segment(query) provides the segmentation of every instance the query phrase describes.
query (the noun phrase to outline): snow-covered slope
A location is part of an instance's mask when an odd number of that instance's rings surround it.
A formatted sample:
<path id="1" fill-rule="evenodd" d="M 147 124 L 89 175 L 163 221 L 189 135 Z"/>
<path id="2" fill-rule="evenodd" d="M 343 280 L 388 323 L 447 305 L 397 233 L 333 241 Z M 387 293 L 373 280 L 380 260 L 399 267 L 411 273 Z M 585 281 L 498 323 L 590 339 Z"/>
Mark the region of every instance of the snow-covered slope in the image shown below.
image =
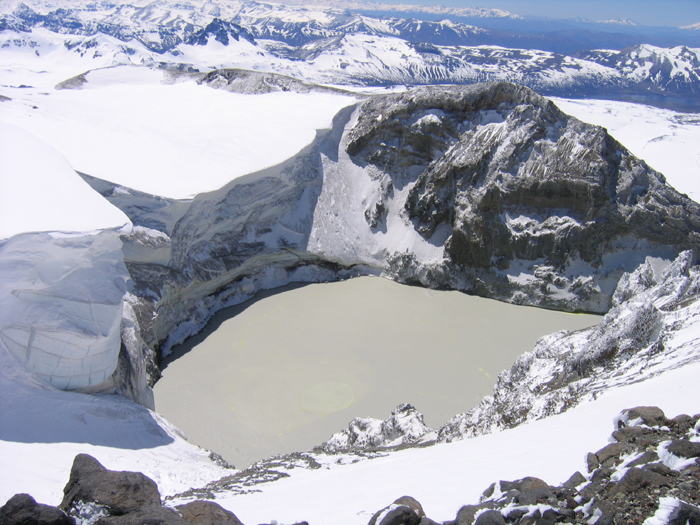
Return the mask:
<path id="1" fill-rule="evenodd" d="M 493 482 L 535 476 L 554 484 L 562 483 L 576 471 L 585 472 L 585 455 L 603 447 L 613 429 L 613 419 L 624 408 L 642 405 L 658 405 L 669 415 L 697 412 L 697 399 L 700 394 L 694 379 L 700 368 L 695 364 L 657 377 L 648 381 L 607 391 L 595 400 L 581 405 L 561 415 L 522 425 L 514 429 L 449 444 L 395 452 L 372 460 L 353 463 L 352 457 L 345 460 L 340 456 L 332 456 L 315 471 L 301 468 L 286 469 L 278 463 L 277 470 L 288 476 L 268 485 L 245 487 L 215 493 L 216 502 L 231 510 L 245 523 L 265 523 L 273 519 L 283 523 L 295 523 L 306 519 L 310 523 L 341 523 L 365 525 L 374 513 L 402 495 L 409 495 L 420 501 L 427 515 L 438 521 L 453 520 L 462 505 L 478 502 L 483 491 Z"/>
<path id="2" fill-rule="evenodd" d="M 207 87 L 185 77 L 183 81 L 166 83 L 168 76 L 160 70 L 123 66 L 93 71 L 80 77 L 79 89 L 50 90 L 46 95 L 43 89 L 18 89 L 0 108 L 0 119 L 25 129 L 63 153 L 74 169 L 134 189 L 171 198 L 190 198 L 199 193 L 217 189 L 237 177 L 282 162 L 313 141 L 317 129 L 330 126 L 333 117 L 341 108 L 354 102 L 354 97 L 325 93 L 303 94 L 284 92 L 256 95 L 232 93 Z"/>
<path id="3" fill-rule="evenodd" d="M 131 224 L 123 212 L 106 202 L 89 187 L 75 172 L 71 166 L 60 153 L 22 128 L 0 122 L 0 239 L 7 239 L 19 233 L 49 231 L 76 232 L 120 227 Z"/>
<path id="4" fill-rule="evenodd" d="M 57 503 L 75 453 L 90 452 L 109 468 L 142 470 L 157 481 L 163 494 L 213 495 L 247 522 L 316 520 L 359 524 L 405 492 L 419 498 L 431 517 L 448 520 L 494 480 L 535 474 L 556 483 L 582 467 L 581 454 L 600 448 L 609 420 L 623 408 L 640 404 L 661 405 L 668 413 L 697 412 L 697 269 L 686 254 L 672 265 L 654 258 L 614 288 L 624 269 L 633 270 L 649 253 L 669 259 L 697 242 L 697 205 L 665 185 L 665 179 L 604 132 L 567 117 L 535 93 L 505 85 L 458 90 L 421 90 L 369 100 L 278 77 L 204 70 L 237 66 L 284 73 L 309 81 L 354 85 L 511 79 L 555 93 L 585 95 L 603 90 L 610 97 L 674 93 L 696 108 L 697 49 L 645 47 L 576 57 L 502 47 L 445 45 L 450 38 L 480 38 L 485 32 L 465 25 L 364 17 L 333 9 L 278 8 L 256 3 L 149 3 L 116 5 L 78 1 L 66 10 L 64 2 L 3 3 L 0 24 L 1 215 L 4 241 L 0 242 L 0 465 L 16 475 L 0 477 L 0 500 L 23 490 L 48 503 Z M 408 282 L 461 288 L 494 297 L 572 309 L 612 309 L 597 331 L 549 336 L 502 378 L 494 398 L 451 422 L 441 433 L 444 441 L 493 430 L 493 434 L 363 461 L 364 455 L 298 455 L 265 462 L 246 473 L 222 469 L 207 452 L 188 444 L 156 414 L 123 398 L 153 406 L 146 377 L 157 378 L 157 352 L 197 331 L 217 308 L 248 299 L 258 290 L 297 281 L 329 280 L 378 272 Z M 651 136 L 631 131 L 643 156 L 658 144 L 677 144 L 677 158 L 663 159 L 669 182 L 695 197 L 695 122 L 693 116 L 656 112 Z M 420 420 L 399 410 L 388 424 L 358 419 L 346 441 L 357 441 L 367 428 L 394 444 L 423 439 Z M 644 121 L 649 110 L 623 105 L 609 110 Z M 577 404 L 573 410 L 538 421 L 528 421 Z M 86 171 L 91 191 L 72 169 Z M 58 388 L 101 392 L 94 397 Z M 587 107 L 606 112 L 609 106 L 596 102 Z M 306 506 L 310 494 L 323 505 Z"/>
<path id="5" fill-rule="evenodd" d="M 597 100 L 577 100 L 554 98 L 555 103 L 565 112 L 586 122 L 604 127 L 636 156 L 643 159 L 652 167 L 665 175 L 670 184 L 696 201 L 700 203 L 700 149 L 696 147 L 700 140 L 700 116 L 696 113 L 681 113 L 632 103 Z"/>
<path id="6" fill-rule="evenodd" d="M 536 476 L 556 485 L 576 471 L 586 472 L 585 455 L 604 446 L 617 414 L 624 408 L 642 405 L 659 405 L 669 415 L 697 413 L 698 383 L 694 380 L 698 373 L 697 285 L 698 267 L 690 267 L 686 256 L 667 269 L 663 277 L 650 279 L 653 263 L 627 278 L 619 291 L 619 306 L 606 317 L 606 338 L 624 340 L 629 328 L 627 320 L 637 309 L 637 303 L 649 300 L 664 313 L 663 347 L 652 357 L 652 366 L 647 368 L 649 353 L 644 347 L 637 354 L 621 352 L 618 357 L 631 373 L 636 366 L 644 370 L 642 374 L 628 373 L 611 380 L 595 379 L 577 406 L 561 414 L 526 422 L 506 431 L 494 426 L 494 433 L 451 443 L 388 453 L 351 455 L 314 453 L 293 455 L 264 461 L 243 473 L 217 467 L 206 452 L 185 443 L 174 429 L 153 413 L 114 396 L 88 396 L 57 391 L 40 383 L 6 354 L 1 354 L 0 394 L 7 403 L 0 413 L 0 461 L 18 474 L 0 480 L 0 501 L 24 490 L 42 502 L 57 505 L 75 453 L 88 452 L 110 469 L 142 471 L 156 481 L 163 496 L 182 494 L 169 501 L 173 504 L 201 497 L 214 500 L 232 511 L 245 523 L 277 521 L 364 524 L 375 512 L 403 494 L 417 498 L 431 517 L 441 520 L 453 519 L 461 505 L 477 502 L 482 491 L 496 480 Z M 556 334 L 543 342 L 553 351 L 565 356 L 569 339 L 586 340 L 587 334 Z M 386 433 L 391 439 L 417 429 L 416 419 L 395 417 L 394 430 Z M 546 381 L 547 377 L 538 365 L 523 369 L 524 380 Z"/>

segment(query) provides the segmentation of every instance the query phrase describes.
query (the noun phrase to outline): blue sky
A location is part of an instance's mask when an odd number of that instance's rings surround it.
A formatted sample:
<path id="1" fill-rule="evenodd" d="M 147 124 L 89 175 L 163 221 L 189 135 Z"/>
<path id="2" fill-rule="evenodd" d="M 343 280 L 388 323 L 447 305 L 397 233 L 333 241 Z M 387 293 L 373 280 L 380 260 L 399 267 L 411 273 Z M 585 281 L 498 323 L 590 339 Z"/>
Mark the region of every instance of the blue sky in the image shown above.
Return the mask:
<path id="1" fill-rule="evenodd" d="M 377 0 L 383 3 L 406 4 L 439 5 L 458 7 L 476 7 L 499 8 L 525 16 L 547 16 L 555 18 L 584 17 L 593 20 L 602 20 L 619 17 L 632 19 L 641 24 L 657 26 L 661 25 L 678 27 L 700 22 L 700 0 L 466 0 Z"/>

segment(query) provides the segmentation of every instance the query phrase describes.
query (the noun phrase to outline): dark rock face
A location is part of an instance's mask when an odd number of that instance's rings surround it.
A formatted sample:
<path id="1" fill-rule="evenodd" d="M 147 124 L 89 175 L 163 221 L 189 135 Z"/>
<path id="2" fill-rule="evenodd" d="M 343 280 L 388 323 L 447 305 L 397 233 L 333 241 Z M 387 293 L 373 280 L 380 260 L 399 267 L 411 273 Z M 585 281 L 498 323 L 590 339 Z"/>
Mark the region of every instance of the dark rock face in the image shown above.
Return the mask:
<path id="1" fill-rule="evenodd" d="M 151 507 L 160 507 L 161 501 L 157 485 L 152 480 L 141 473 L 133 472 L 117 472 L 108 470 L 92 457 L 86 454 L 78 454 L 74 460 L 69 480 L 64 490 L 64 498 L 60 505 L 61 509 L 68 510 L 79 502 L 94 503 L 105 506 L 112 515 L 120 515 L 125 514 L 138 510 Z"/>
<path id="2" fill-rule="evenodd" d="M 157 506 L 159 507 L 149 507 L 136 510 L 126 514 L 104 517 L 97 520 L 96 525 L 187 525 L 189 522 L 184 519 L 175 511 L 169 508 Z"/>
<path id="3" fill-rule="evenodd" d="M 504 82 L 459 88 L 427 88 L 376 98 L 364 103 L 356 125 L 348 134 L 347 150 L 357 162 L 388 174 L 395 188 L 412 183 L 403 212 L 421 235 L 430 240 L 440 226 L 451 231 L 445 245 L 448 262 L 440 278 L 426 283 L 420 270 L 406 261 L 395 265 L 394 274 L 400 279 L 438 286 L 454 287 L 454 274 L 461 275 L 475 293 L 495 297 L 508 283 L 509 269 L 523 262 L 536 266 L 537 287 L 526 290 L 524 302 L 567 308 L 551 298 L 559 292 L 569 292 L 577 298 L 566 302 L 582 309 L 601 311 L 608 309 L 610 301 L 571 269 L 577 262 L 585 265 L 592 276 L 603 277 L 615 271 L 606 261 L 607 255 L 624 254 L 632 256 L 644 246 L 645 253 L 673 253 L 700 246 L 700 206 L 666 185 L 664 177 L 647 166 L 600 128 L 583 123 L 562 113 L 555 105 L 528 89 Z"/>
<path id="4" fill-rule="evenodd" d="M 2 507 L 0 507 L 0 522 L 4 525 L 75 525 L 74 519 L 66 514 L 58 508 L 38 503 L 29 494 L 16 494 Z"/>

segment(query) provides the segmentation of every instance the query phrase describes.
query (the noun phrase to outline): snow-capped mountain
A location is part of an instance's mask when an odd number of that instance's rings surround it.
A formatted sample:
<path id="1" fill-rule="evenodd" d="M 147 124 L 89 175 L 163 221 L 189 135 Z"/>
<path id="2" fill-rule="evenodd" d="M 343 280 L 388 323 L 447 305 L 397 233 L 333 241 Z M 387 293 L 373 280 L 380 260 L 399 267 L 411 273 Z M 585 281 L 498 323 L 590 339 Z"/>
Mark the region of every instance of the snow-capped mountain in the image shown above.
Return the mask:
<path id="1" fill-rule="evenodd" d="M 53 9 L 47 4 L 37 4 L 33 8 L 21 3 L 0 18 L 1 49 L 34 53 L 39 66 L 43 56 L 63 50 L 87 59 L 83 70 L 123 63 L 156 64 L 166 68 L 205 71 L 218 68 L 239 67 L 279 73 L 318 83 L 363 86 L 434 84 L 458 84 L 502 80 L 522 84 L 549 95 L 645 99 L 655 104 L 668 104 L 691 108 L 700 101 L 700 50 L 691 47 L 661 48 L 645 44 L 620 51 L 593 51 L 571 56 L 550 51 L 524 50 L 521 45 L 538 45 L 527 38 L 446 20 L 438 22 L 396 18 L 376 18 L 333 8 L 284 6 L 254 2 L 218 4 L 200 3 L 169 4 L 154 2 L 141 6 L 101 4 L 77 4 L 69 9 Z"/>
<path id="2" fill-rule="evenodd" d="M 638 522 L 668 525 L 677 509 L 694 513 L 700 469 L 697 465 L 698 415 L 640 421 L 624 408 L 660 404 L 669 416 L 698 413 L 700 210 L 684 192 L 694 187 L 698 117 L 635 106 L 631 127 L 653 122 L 634 154 L 602 128 L 571 117 L 541 95 L 508 79 L 551 93 L 614 97 L 673 96 L 697 110 L 698 48 L 641 46 L 576 55 L 473 43 L 503 35 L 465 24 L 355 15 L 342 9 L 211 2 L 123 4 L 49 1 L 0 5 L 0 344 L 0 468 L 0 505 L 18 491 L 57 506 L 76 454 L 90 453 L 108 468 L 146 472 L 169 506 L 199 498 L 214 499 L 246 522 L 387 523 L 397 496 L 410 493 L 420 499 L 428 516 L 452 523 L 473 523 L 480 494 L 482 515 L 498 523 L 536 513 L 588 523 L 605 523 L 626 474 L 646 476 L 670 495 L 645 489 Z M 242 472 L 188 441 L 156 413 L 150 383 L 157 379 L 159 358 L 178 342 L 199 331 L 219 308 L 249 300 L 256 292 L 295 282 L 333 281 L 369 273 L 412 284 L 458 290 L 520 304 L 607 314 L 597 328 L 547 336 L 499 377 L 494 394 L 433 432 L 412 405 L 400 405 L 385 422 L 359 416 L 320 449 L 267 459 Z M 692 181 L 678 192 L 643 158 L 650 143 L 680 145 L 685 173 L 670 158 L 668 181 Z M 523 484 L 501 480 L 541 476 L 546 502 L 525 503 Z M 567 100 L 585 118 L 588 107 L 615 119 L 632 106 Z M 88 504 L 79 509 L 81 524 L 92 523 L 112 511 Z M 692 456 L 680 459 L 669 452 L 669 441 L 683 439 Z M 615 421 L 615 454 L 597 453 Z M 558 502 L 548 484 L 572 481 Z M 471 84 L 407 88 L 396 84 Z"/>
<path id="3" fill-rule="evenodd" d="M 600 21 L 600 23 L 611 24 L 621 25 L 628 26 L 638 26 L 637 22 L 629 18 L 613 18 L 606 20 Z"/>

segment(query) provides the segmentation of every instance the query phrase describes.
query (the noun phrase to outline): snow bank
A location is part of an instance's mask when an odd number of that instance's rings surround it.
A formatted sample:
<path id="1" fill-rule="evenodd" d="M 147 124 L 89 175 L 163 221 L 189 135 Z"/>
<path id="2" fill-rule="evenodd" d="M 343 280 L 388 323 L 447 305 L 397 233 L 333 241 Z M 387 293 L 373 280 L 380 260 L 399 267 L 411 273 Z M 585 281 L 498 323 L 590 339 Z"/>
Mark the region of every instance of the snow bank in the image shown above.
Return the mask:
<path id="1" fill-rule="evenodd" d="M 0 476 L 0 505 L 19 492 L 30 493 L 40 502 L 56 505 L 62 501 L 63 488 L 68 480 L 74 457 L 79 453 L 87 453 L 96 458 L 109 469 L 141 471 L 156 481 L 163 496 L 186 490 L 189 486 L 203 484 L 232 472 L 220 467 L 209 458 L 209 452 L 188 443 L 177 430 L 156 414 L 119 396 L 111 395 L 89 395 L 57 390 L 39 381 L 4 351 L 0 351 L 0 463 L 4 472 L 13 474 Z"/>
<path id="2" fill-rule="evenodd" d="M 8 352 L 47 383 L 61 389 L 80 389 L 95 388 L 110 377 L 116 367 L 121 341 L 122 302 L 128 277 L 121 250 L 122 243 L 116 231 L 105 231 L 96 235 L 32 234 L 16 235 L 0 246 L 0 312 L 0 351 Z"/>
<path id="3" fill-rule="evenodd" d="M 73 232 L 119 227 L 131 223 L 125 214 L 108 202 L 85 183 L 61 154 L 22 128 L 0 122 L 0 240 L 24 232 L 56 231 Z"/>

